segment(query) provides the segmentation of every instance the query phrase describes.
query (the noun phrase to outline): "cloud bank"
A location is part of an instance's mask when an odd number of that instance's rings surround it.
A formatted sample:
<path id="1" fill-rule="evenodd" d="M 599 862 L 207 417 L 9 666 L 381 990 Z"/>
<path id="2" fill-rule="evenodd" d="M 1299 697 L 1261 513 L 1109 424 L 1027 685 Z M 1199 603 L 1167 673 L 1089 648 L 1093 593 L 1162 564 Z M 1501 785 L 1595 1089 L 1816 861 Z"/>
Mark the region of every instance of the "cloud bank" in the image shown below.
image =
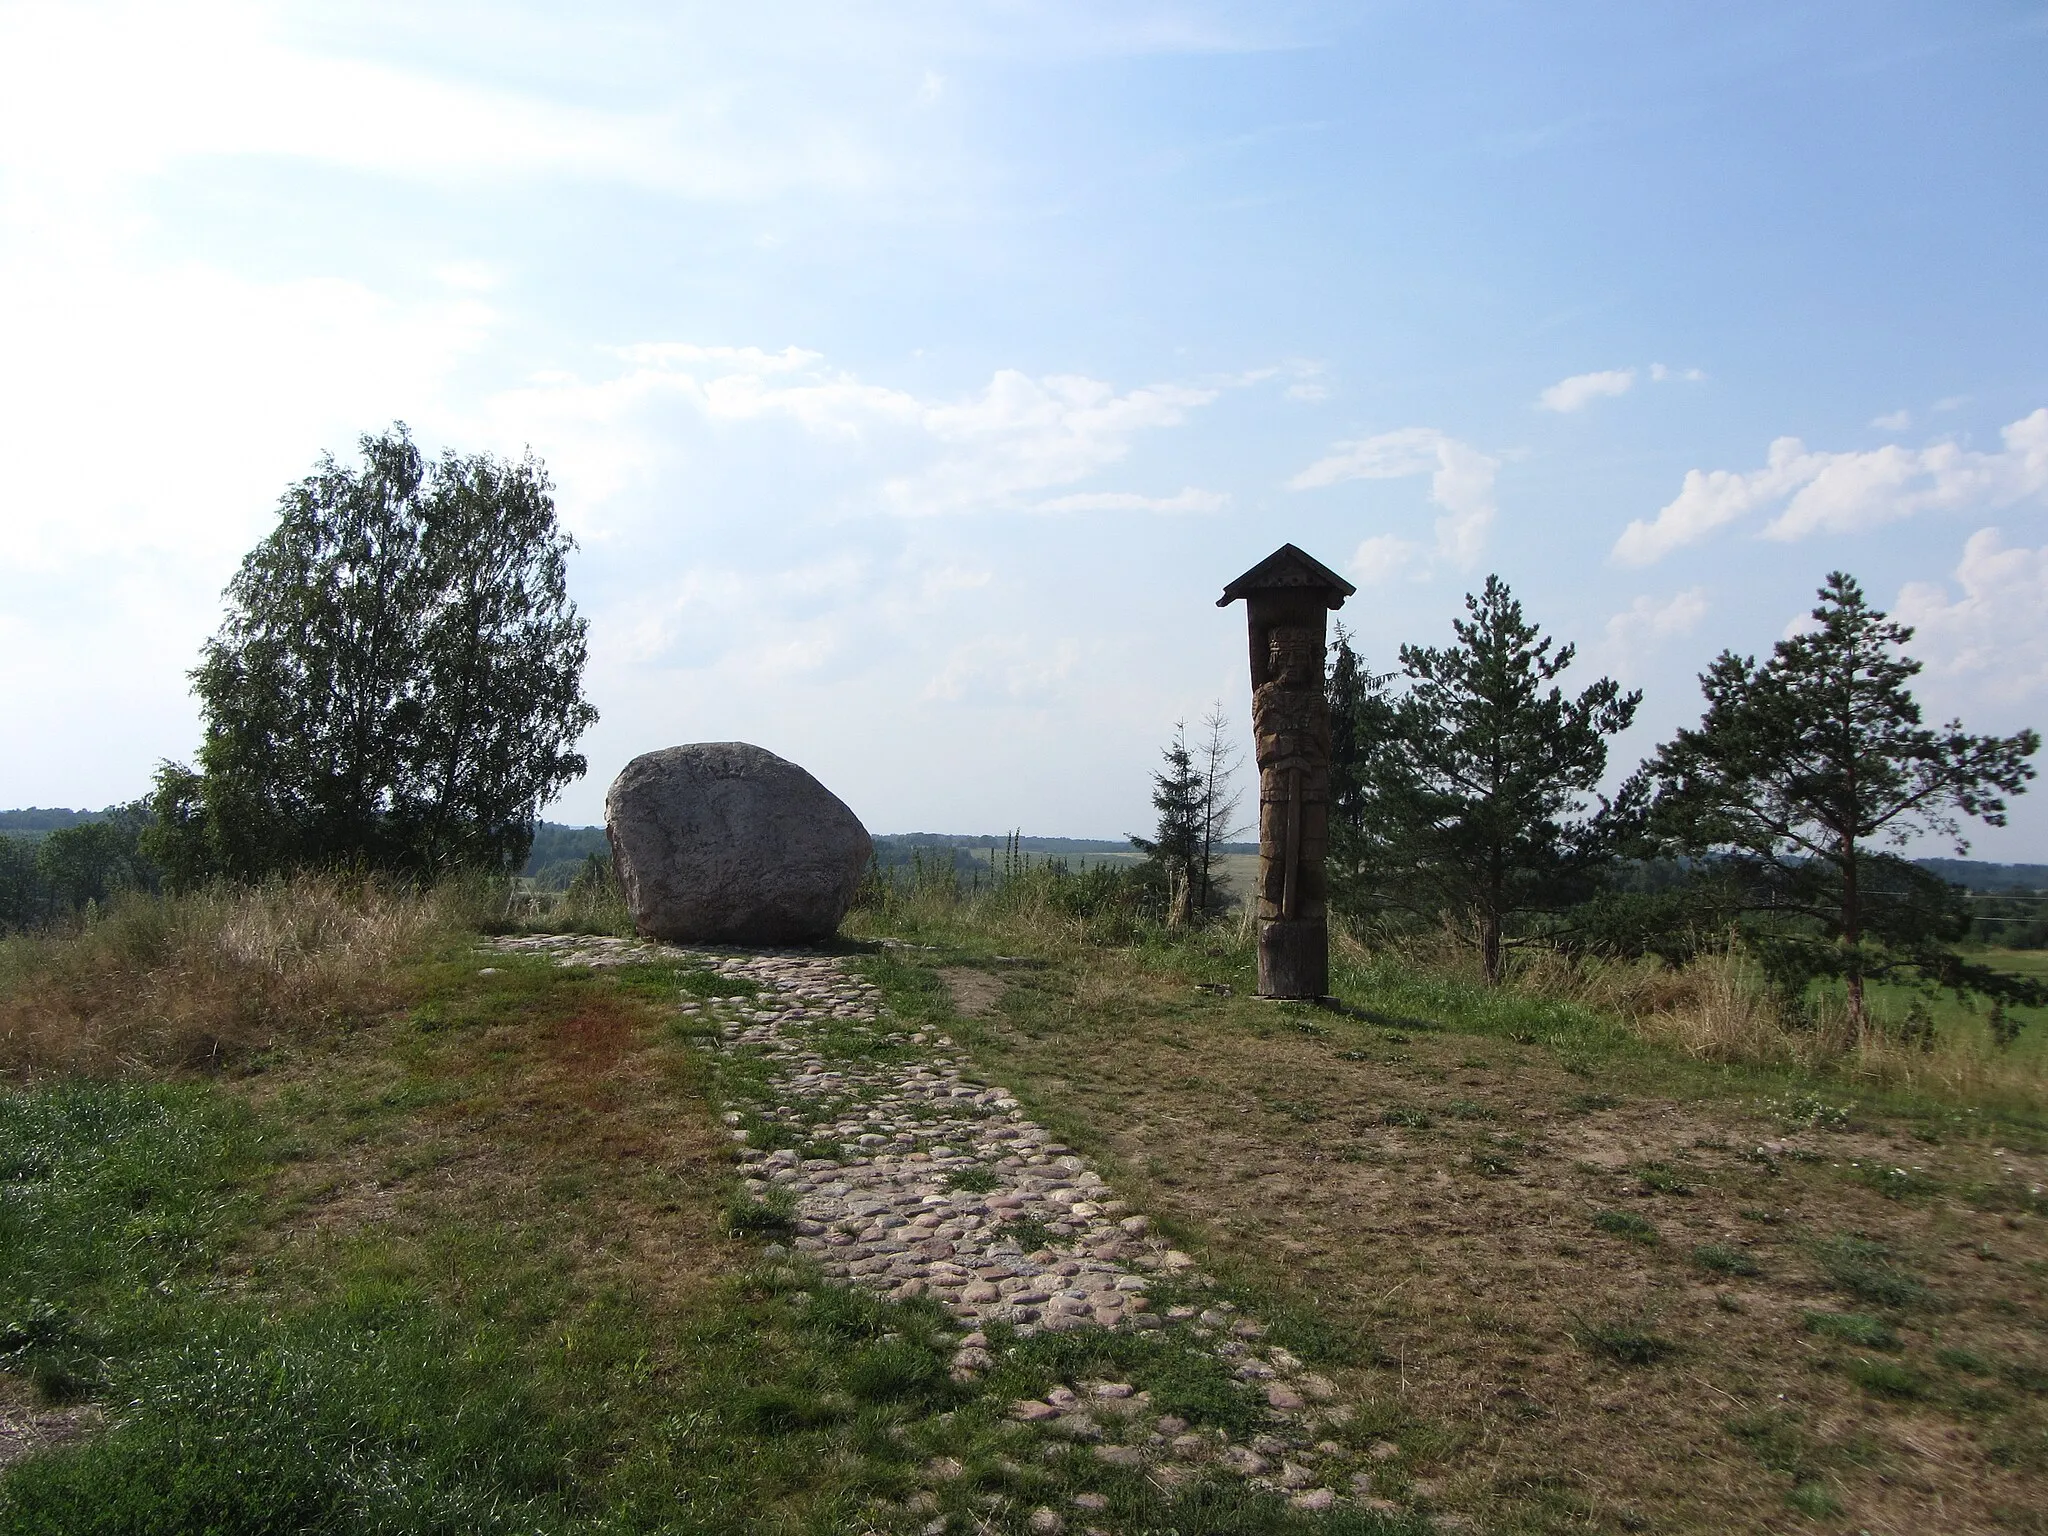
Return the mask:
<path id="1" fill-rule="evenodd" d="M 1902 588 L 1893 616 L 1917 630 L 1912 652 L 1926 663 L 1930 676 L 1954 680 L 1987 699 L 2013 703 L 2048 698 L 2048 546 L 2036 549 L 2005 547 L 2000 529 L 1988 526 L 1971 536 L 1953 573 L 1958 595 L 1943 583 L 1913 582 Z"/>
<path id="2" fill-rule="evenodd" d="M 1916 450 L 1892 444 L 1869 451 L 1815 452 L 1797 438 L 1783 437 L 1771 443 L 1764 466 L 1751 472 L 1690 470 L 1678 495 L 1651 520 L 1632 520 L 1613 547 L 1612 558 L 1625 565 L 1646 566 L 1757 511 L 1778 507 L 1777 515 L 1762 529 L 1762 537 L 1785 542 L 1818 533 L 1861 531 L 1929 511 L 1989 510 L 2010 506 L 2048 492 L 2048 407 L 2004 427 L 2001 451 L 1981 452 L 1943 441 Z"/>
<path id="3" fill-rule="evenodd" d="M 915 518 L 1002 510 L 1053 513 L 1211 513 L 1228 505 L 1227 494 L 1187 485 L 1165 492 L 1119 490 L 1055 492 L 1087 480 L 1125 460 L 1140 435 L 1184 425 L 1192 412 L 1217 400 L 1219 390 L 1167 383 L 1122 390 L 1078 373 L 1032 377 L 1014 369 L 997 370 L 981 389 L 953 399 L 928 398 L 833 367 L 818 351 L 667 342 L 632 345 L 615 353 L 626 366 L 609 378 L 545 377 L 493 403 L 494 412 L 532 434 L 545 424 L 567 469 L 587 491 L 609 494 L 660 448 L 660 410 L 680 405 L 705 422 L 723 428 L 788 424 L 867 465 L 867 492 L 857 493 L 849 508 Z"/>

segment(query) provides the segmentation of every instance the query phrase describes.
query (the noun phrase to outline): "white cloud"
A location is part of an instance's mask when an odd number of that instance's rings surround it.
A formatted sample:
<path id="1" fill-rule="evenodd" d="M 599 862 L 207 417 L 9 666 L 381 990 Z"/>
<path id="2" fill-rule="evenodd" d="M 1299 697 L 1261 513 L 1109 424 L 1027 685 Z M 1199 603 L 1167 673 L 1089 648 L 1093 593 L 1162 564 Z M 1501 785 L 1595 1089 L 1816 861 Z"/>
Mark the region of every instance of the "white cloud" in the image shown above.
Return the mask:
<path id="1" fill-rule="evenodd" d="M 1946 583 L 1915 582 L 1902 588 L 1893 616 L 1917 630 L 1910 652 L 1926 663 L 1929 677 L 1948 679 L 1987 699 L 2010 702 L 2048 698 L 2048 548 L 2005 547 L 1998 527 L 1987 527 L 1970 536 L 1953 576 L 1961 595 L 1952 596 Z"/>
<path id="2" fill-rule="evenodd" d="M 499 325 L 494 309 L 469 292 L 400 300 L 358 282 L 329 278 L 264 283 L 206 268 L 138 269 L 86 245 L 46 251 L 25 244 L 0 257 L 0 326 L 8 361 L 0 373 L 0 454 L 10 466 L 7 518 L 10 556 L 34 565 L 112 550 L 166 552 L 204 565 L 245 547 L 287 480 L 304 474 L 322 448 L 346 455 L 359 432 L 431 411 L 451 373 L 482 346 Z"/>
<path id="3" fill-rule="evenodd" d="M 772 114 L 731 86 L 705 82 L 676 96 L 658 113 L 597 109 L 420 74 L 338 52 L 318 54 L 293 45 L 284 34 L 286 18 L 270 7 L 214 0 L 195 4 L 22 4 L 0 11 L 0 164 L 59 184 L 155 171 L 183 158 L 219 155 L 288 157 L 415 179 L 538 174 L 617 180 L 700 197 L 751 198 L 793 187 L 869 188 L 882 176 L 881 160 L 840 123 L 825 124 L 801 102 L 778 101 Z"/>
<path id="4" fill-rule="evenodd" d="M 1537 403 L 1540 408 L 1560 413 L 1575 413 L 1599 398 L 1617 397 L 1630 391 L 1636 380 L 1636 371 L 1633 367 L 1580 374 L 1566 378 L 1546 388 L 1540 393 Z"/>
<path id="5" fill-rule="evenodd" d="M 1298 358 L 1290 361 L 1287 370 L 1296 380 L 1284 390 L 1284 398 L 1303 403 L 1320 403 L 1329 397 L 1330 391 L 1323 379 L 1326 372 L 1325 364 L 1312 360 Z"/>
<path id="6" fill-rule="evenodd" d="M 1610 650 L 1619 653 L 1633 652 L 1667 638 L 1690 633 L 1710 609 L 1703 587 L 1694 587 L 1660 600 L 1646 595 L 1637 597 L 1629 608 L 1610 617 L 1605 627 L 1605 636 Z"/>
<path id="7" fill-rule="evenodd" d="M 664 404 L 683 404 L 708 421 L 728 426 L 786 421 L 857 454 L 868 464 L 871 505 L 902 516 L 923 516 L 980 511 L 1204 513 L 1222 509 L 1228 496 L 1190 486 L 1165 496 L 1130 492 L 1079 492 L 1040 500 L 1042 493 L 1075 484 L 1124 460 L 1138 435 L 1184 424 L 1190 412 L 1217 399 L 1217 389 L 1161 384 L 1120 392 L 1106 382 L 1073 374 L 1033 378 L 1015 370 L 998 370 L 983 389 L 952 401 L 928 399 L 830 367 L 821 354 L 800 348 L 710 347 L 687 343 L 649 343 L 618 349 L 628 367 L 610 379 L 543 378 L 493 401 L 492 415 L 526 424 L 547 423 L 554 453 L 589 495 L 601 500 L 626 483 L 664 449 L 665 428 L 647 415 Z"/>
<path id="8" fill-rule="evenodd" d="M 1446 513 L 1435 524 L 1437 554 L 1462 568 L 1470 566 L 1484 549 L 1486 535 L 1496 513 L 1494 490 L 1498 461 L 1436 429 L 1415 426 L 1336 446 L 1336 451 L 1299 472 L 1287 484 L 1294 490 L 1315 489 L 1355 479 L 1391 479 L 1431 473 L 1431 497 Z"/>
<path id="9" fill-rule="evenodd" d="M 1154 497 L 1133 493 L 1110 492 L 1074 493 L 1038 503 L 1032 510 L 1050 513 L 1104 511 L 1137 511 L 1167 514 L 1220 512 L 1230 504 L 1230 496 L 1224 493 L 1185 487 L 1175 495 Z"/>
<path id="10" fill-rule="evenodd" d="M 1379 535 L 1364 540 L 1353 554 L 1349 569 L 1361 586 L 1379 585 L 1392 580 L 1410 566 L 1422 552 L 1422 546 L 1415 542 L 1390 535 Z"/>
<path id="11" fill-rule="evenodd" d="M 1912 425 L 1912 416 L 1909 410 L 1902 408 L 1895 411 L 1875 417 L 1869 423 L 1870 427 L 1884 431 L 1904 431 Z"/>
<path id="12" fill-rule="evenodd" d="M 1638 371 L 1634 366 L 1575 375 L 1561 380 L 1543 390 L 1536 401 L 1538 408 L 1563 414 L 1576 413 L 1599 399 L 1616 397 L 1629 393 L 1638 379 Z M 1699 368 L 1673 368 L 1661 362 L 1651 362 L 1646 371 L 1653 384 L 1674 381 L 1701 382 L 1707 377 Z"/>
<path id="13" fill-rule="evenodd" d="M 1617 542 L 1612 555 L 1623 564 L 1646 565 L 1752 512 L 1783 502 L 1781 511 L 1762 531 L 1768 539 L 1791 540 L 1822 531 L 1858 531 L 1925 512 L 2002 508 L 2048 492 L 2048 407 L 2004 427 L 2000 452 L 1981 452 L 1943 441 L 1918 450 L 1891 445 L 1869 451 L 1813 452 L 1796 438 L 1780 438 L 1771 445 L 1764 468 L 1750 472 L 1689 470 L 1678 495 L 1651 520 L 1632 520 Z"/>
<path id="14" fill-rule="evenodd" d="M 884 492 L 893 510 L 916 516 L 1016 506 L 1028 494 L 1081 480 L 1125 458 L 1136 433 L 1184 424 L 1188 411 L 1216 400 L 1218 391 L 1160 384 L 1119 394 L 1107 383 L 1074 374 L 1034 379 L 1015 370 L 1000 370 L 981 394 L 960 401 L 922 405 L 916 425 L 945 451 L 928 468 L 890 480 Z"/>
<path id="15" fill-rule="evenodd" d="M 921 692 L 924 702 L 1003 702 L 1035 705 L 1051 703 L 1061 695 L 1080 662 L 1080 646 L 1069 637 L 1050 643 L 1020 634 L 982 637 L 959 646 Z"/>

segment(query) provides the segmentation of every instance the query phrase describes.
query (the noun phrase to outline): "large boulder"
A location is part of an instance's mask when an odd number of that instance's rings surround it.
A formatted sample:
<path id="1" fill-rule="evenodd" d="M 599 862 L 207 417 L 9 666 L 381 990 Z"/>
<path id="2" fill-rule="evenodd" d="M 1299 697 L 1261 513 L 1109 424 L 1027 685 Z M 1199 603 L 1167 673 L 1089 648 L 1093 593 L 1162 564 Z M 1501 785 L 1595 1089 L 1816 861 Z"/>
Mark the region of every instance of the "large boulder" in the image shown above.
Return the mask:
<path id="1" fill-rule="evenodd" d="M 836 932 L 872 855 L 872 839 L 850 809 L 803 768 L 755 745 L 729 742 L 683 745 L 641 755 L 626 765 L 606 794 L 606 826 L 620 883 L 637 927 L 642 934 L 671 941 L 778 945 L 817 942 Z"/>

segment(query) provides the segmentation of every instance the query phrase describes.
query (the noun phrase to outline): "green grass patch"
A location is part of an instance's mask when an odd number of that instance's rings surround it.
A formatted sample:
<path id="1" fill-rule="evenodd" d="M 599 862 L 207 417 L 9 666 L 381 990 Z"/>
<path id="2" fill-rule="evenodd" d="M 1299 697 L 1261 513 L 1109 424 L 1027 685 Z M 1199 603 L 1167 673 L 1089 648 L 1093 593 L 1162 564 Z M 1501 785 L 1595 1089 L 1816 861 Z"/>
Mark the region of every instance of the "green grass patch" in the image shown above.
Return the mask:
<path id="1" fill-rule="evenodd" d="M 1841 1515 L 1843 1506 L 1827 1484 L 1815 1481 L 1796 1484 L 1786 1495 L 1786 1503 L 1799 1513 L 1815 1519 L 1824 1519 Z"/>
<path id="2" fill-rule="evenodd" d="M 1812 1252 L 1829 1282 L 1837 1288 L 1862 1300 L 1900 1309 L 1931 1304 L 1933 1297 L 1925 1285 L 1896 1266 L 1888 1249 L 1881 1244 L 1844 1233 L 1815 1245 Z"/>
<path id="3" fill-rule="evenodd" d="M 1653 1245 L 1661 1241 L 1658 1231 L 1652 1223 L 1636 1213 L 1611 1210 L 1605 1210 L 1594 1213 L 1591 1224 L 1598 1230 L 1630 1240 Z"/>
<path id="4" fill-rule="evenodd" d="M 1176 1415 L 1195 1425 L 1220 1428 L 1242 1438 L 1268 1424 L 1271 1415 L 1261 1397 L 1232 1377 L 1228 1364 L 1191 1341 L 1169 1332 L 1137 1333 L 1088 1329 L 1011 1341 L 1001 1352 L 999 1368 L 990 1375 L 989 1390 L 997 1397 L 1040 1396 L 1055 1385 L 1095 1379 L 1124 1380 L 1152 1394 L 1154 1411 Z"/>
<path id="5" fill-rule="evenodd" d="M 252 1116 L 217 1091 L 200 1085 L 148 1086 L 71 1082 L 0 1094 L 0 1365 L 28 1377 L 48 1399 L 73 1399 L 98 1387 L 103 1361 L 121 1359 L 172 1329 L 180 1280 L 211 1263 L 249 1212 L 236 1180 L 261 1162 L 264 1140 Z"/>
<path id="6" fill-rule="evenodd" d="M 1914 1399 L 1925 1395 L 1926 1380 L 1918 1373 L 1898 1362 L 1858 1358 L 1846 1361 L 1843 1368 L 1845 1374 L 1865 1390 L 1876 1395 L 1898 1399 Z"/>
<path id="7" fill-rule="evenodd" d="M 1642 1318 L 1589 1318 L 1575 1314 L 1570 1333 L 1575 1342 L 1589 1353 L 1618 1364 L 1644 1366 L 1656 1363 L 1678 1353 L 1678 1347 L 1675 1342 L 1656 1333 L 1648 1321 Z"/>
<path id="8" fill-rule="evenodd" d="M 1714 1243 L 1696 1246 L 1692 1253 L 1693 1260 L 1701 1268 L 1713 1273 L 1734 1276 L 1753 1277 L 1761 1274 L 1761 1268 L 1747 1252 L 1733 1245 Z"/>
<path id="9" fill-rule="evenodd" d="M 0 1487 L 0 1532 L 23 1533 L 202 1532 L 244 1536 L 283 1531 L 501 1532 L 565 1530 L 573 1499 L 570 1465 L 522 1373 L 504 1368 L 506 1341 L 463 1325 L 402 1295 L 371 1290 L 288 1319 L 269 1318 L 254 1306 L 220 1307 L 173 1344 L 116 1373 L 124 1408 L 109 1431 L 81 1446 L 24 1463 Z"/>
<path id="10" fill-rule="evenodd" d="M 723 1214 L 725 1229 L 732 1236 L 777 1236 L 786 1234 L 793 1230 L 797 1212 L 797 1201 L 792 1191 L 772 1186 L 764 1195 L 757 1197 L 743 1190 L 736 1190 L 728 1197 Z"/>
<path id="11" fill-rule="evenodd" d="M 1636 1165 L 1632 1171 L 1646 1189 L 1655 1193 L 1689 1197 L 1695 1191 L 1686 1174 L 1662 1162 L 1651 1161 Z"/>
<path id="12" fill-rule="evenodd" d="M 1855 1164 L 1853 1170 L 1856 1179 L 1890 1200 L 1904 1200 L 1938 1193 L 1943 1188 L 1939 1181 L 1918 1170 L 1880 1164 Z"/>
<path id="13" fill-rule="evenodd" d="M 1862 1314 L 1849 1313 L 1809 1312 L 1803 1318 L 1804 1327 L 1810 1332 L 1866 1348 L 1894 1350 L 1903 1346 L 1898 1334 L 1882 1320 Z"/>
<path id="14" fill-rule="evenodd" d="M 1021 1251 L 1028 1254 L 1057 1245 L 1060 1240 L 1042 1220 L 1030 1217 L 1022 1217 L 1003 1223 L 998 1229 L 999 1236 L 1014 1241 Z"/>
<path id="15" fill-rule="evenodd" d="M 1766 1409 L 1736 1415 L 1722 1422 L 1726 1432 L 1746 1445 L 1762 1464 L 1770 1470 L 1797 1478 L 1806 1477 L 1814 1452 L 1812 1439 L 1796 1417 L 1784 1410 Z"/>

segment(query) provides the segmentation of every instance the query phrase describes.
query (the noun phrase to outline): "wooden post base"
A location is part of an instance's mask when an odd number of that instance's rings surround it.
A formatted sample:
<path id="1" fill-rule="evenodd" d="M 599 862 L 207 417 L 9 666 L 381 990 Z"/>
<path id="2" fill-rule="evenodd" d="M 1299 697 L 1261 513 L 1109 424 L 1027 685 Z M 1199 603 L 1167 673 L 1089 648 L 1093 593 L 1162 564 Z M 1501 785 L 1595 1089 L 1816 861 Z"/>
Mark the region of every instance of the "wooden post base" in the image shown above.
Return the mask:
<path id="1" fill-rule="evenodd" d="M 1259 929 L 1258 995 L 1268 998 L 1315 1000 L 1329 994 L 1327 921 L 1320 919 L 1263 921 Z"/>

